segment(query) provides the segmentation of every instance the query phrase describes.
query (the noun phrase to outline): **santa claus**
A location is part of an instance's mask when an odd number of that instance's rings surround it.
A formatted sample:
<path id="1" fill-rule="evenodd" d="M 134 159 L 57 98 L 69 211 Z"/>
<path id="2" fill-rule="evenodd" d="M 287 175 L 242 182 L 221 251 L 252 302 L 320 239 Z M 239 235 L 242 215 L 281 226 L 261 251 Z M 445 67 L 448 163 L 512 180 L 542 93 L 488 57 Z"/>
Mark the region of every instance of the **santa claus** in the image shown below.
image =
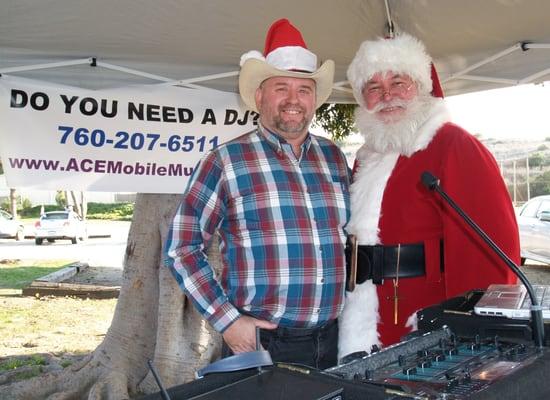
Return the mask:
<path id="1" fill-rule="evenodd" d="M 512 272 L 439 196 L 427 190 L 420 181 L 421 172 L 429 171 L 439 178 L 442 187 L 513 261 L 519 262 L 519 236 L 514 212 L 509 195 L 493 156 L 475 137 L 450 121 L 431 59 L 422 43 L 406 33 L 394 38 L 364 41 L 348 69 L 348 78 L 359 106 L 354 117 L 365 142 L 357 153 L 354 181 L 351 187 L 351 218 L 347 231 L 358 239 L 357 287 L 347 294 L 346 305 L 340 320 L 339 358 L 358 351 L 371 351 L 373 345 L 386 346 L 399 341 L 416 326 L 415 311 L 475 288 L 485 289 L 490 283 L 512 283 L 516 281 Z"/>

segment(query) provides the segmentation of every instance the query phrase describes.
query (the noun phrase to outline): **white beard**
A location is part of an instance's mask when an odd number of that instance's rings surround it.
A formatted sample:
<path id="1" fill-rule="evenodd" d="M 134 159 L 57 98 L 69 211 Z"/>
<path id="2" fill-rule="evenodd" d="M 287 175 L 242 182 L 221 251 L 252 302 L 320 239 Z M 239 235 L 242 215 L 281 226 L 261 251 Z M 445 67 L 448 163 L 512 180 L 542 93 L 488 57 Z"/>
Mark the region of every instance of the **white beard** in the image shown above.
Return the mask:
<path id="1" fill-rule="evenodd" d="M 363 107 L 358 107 L 355 113 L 355 123 L 364 138 L 365 142 L 364 146 L 373 152 L 384 154 L 391 152 L 396 152 L 403 155 L 408 156 L 412 155 L 417 149 L 416 142 L 420 133 L 419 127 L 429 118 L 433 108 L 440 99 L 435 98 L 428 94 L 426 95 L 419 95 L 410 101 L 407 102 L 399 101 L 384 104 L 383 106 L 390 104 L 404 105 L 406 108 L 403 116 L 398 119 L 390 121 L 381 120 L 376 113 Z"/>

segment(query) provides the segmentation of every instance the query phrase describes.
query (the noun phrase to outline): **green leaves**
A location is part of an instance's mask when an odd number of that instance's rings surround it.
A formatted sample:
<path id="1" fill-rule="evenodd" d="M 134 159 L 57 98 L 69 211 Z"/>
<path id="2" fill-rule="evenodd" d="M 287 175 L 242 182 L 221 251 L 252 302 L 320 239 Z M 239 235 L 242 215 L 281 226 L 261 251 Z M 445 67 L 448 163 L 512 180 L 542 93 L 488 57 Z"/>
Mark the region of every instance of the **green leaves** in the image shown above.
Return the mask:
<path id="1" fill-rule="evenodd" d="M 317 109 L 315 117 L 312 124 L 313 127 L 320 127 L 330 134 L 333 140 L 338 141 L 345 139 L 351 132 L 357 132 L 354 122 L 354 112 L 357 104 L 332 104 L 326 103 Z"/>

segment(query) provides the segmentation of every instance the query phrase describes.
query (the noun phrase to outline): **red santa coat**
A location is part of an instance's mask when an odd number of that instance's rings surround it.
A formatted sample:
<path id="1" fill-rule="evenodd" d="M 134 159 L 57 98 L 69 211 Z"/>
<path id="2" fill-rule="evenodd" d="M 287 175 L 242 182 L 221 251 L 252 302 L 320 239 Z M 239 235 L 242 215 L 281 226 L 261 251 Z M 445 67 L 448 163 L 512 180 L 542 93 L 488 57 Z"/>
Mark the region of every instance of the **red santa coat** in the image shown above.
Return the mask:
<path id="1" fill-rule="evenodd" d="M 413 154 L 409 157 L 395 153 L 381 154 L 362 148 L 358 153 L 358 166 L 351 189 L 352 197 L 352 215 L 348 230 L 356 235 L 360 245 L 384 244 L 388 245 L 424 243 L 426 276 L 400 279 L 398 283 L 398 323 L 394 324 L 394 281 L 387 278 L 382 285 L 374 285 L 369 281 L 357 286 L 355 291 L 347 295 L 346 304 L 340 323 L 339 357 L 360 350 L 370 351 L 373 344 L 386 346 L 398 342 L 403 335 L 410 332 L 410 318 L 418 310 L 475 288 L 485 289 L 490 283 L 516 283 L 515 275 L 437 194 L 426 189 L 419 179 L 423 171 L 429 171 L 439 178 L 441 186 L 513 261 L 519 262 L 519 237 L 516 219 L 510 198 L 494 158 L 480 142 L 460 127 L 449 122 L 443 104 L 438 104 L 430 118 L 422 127 Z M 444 271 L 441 266 L 440 241 L 443 245 Z"/>

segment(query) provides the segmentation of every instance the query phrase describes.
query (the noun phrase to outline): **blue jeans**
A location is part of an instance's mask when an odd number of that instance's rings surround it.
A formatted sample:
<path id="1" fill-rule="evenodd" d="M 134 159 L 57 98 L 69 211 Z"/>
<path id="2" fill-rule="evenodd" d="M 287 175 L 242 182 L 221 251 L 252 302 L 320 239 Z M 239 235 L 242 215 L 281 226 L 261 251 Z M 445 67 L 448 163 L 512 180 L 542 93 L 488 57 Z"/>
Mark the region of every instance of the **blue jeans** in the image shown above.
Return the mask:
<path id="1" fill-rule="evenodd" d="M 320 327 L 314 328 L 299 328 L 279 327 L 273 330 L 260 329 L 260 341 L 262 345 L 270 354 L 274 362 L 289 363 L 308 366 L 322 370 L 335 366 L 337 362 L 338 325 L 337 320 L 333 320 Z M 222 348 L 222 357 L 224 358 L 233 354 L 224 341 Z"/>

